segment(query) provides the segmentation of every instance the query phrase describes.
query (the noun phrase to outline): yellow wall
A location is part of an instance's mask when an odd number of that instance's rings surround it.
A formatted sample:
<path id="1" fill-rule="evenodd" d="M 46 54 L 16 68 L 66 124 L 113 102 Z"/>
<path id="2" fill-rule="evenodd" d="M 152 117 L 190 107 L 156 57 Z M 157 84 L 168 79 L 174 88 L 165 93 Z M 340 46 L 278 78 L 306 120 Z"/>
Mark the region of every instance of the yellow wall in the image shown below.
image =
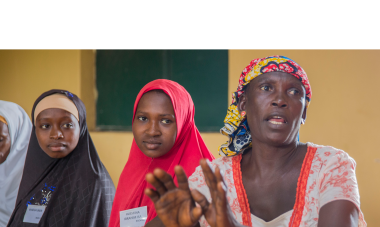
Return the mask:
<path id="1" fill-rule="evenodd" d="M 0 99 L 14 102 L 23 107 L 30 117 L 33 104 L 37 97 L 46 91 L 55 88 L 68 90 L 80 97 L 86 106 L 87 114 L 87 121 L 91 136 L 101 159 L 111 176 L 115 185 L 117 185 L 120 174 L 127 160 L 133 136 L 131 132 L 102 132 L 94 131 L 95 127 L 95 106 L 97 94 L 95 87 L 95 52 L 91 50 L 0 50 Z M 226 137 L 222 136 L 218 133 L 202 133 L 205 143 L 216 158 L 218 156 L 217 147 L 226 141 Z"/>
<path id="2" fill-rule="evenodd" d="M 56 88 L 69 90 L 76 95 L 80 93 L 80 50 L 21 50 L 0 50 L 0 99 L 15 102 L 21 106 L 30 116 L 34 102 L 40 94 L 48 90 Z"/>
<path id="3" fill-rule="evenodd" d="M 254 50 L 229 50 L 229 93 L 237 89 L 238 79 L 243 69 L 252 59 L 274 55 L 284 55 L 294 60 L 302 66 L 308 75 L 312 89 L 311 103 L 307 113 L 306 125 L 301 126 L 300 141 L 333 146 L 345 151 L 356 160 L 357 164 L 356 172 L 358 181 L 362 211 L 369 226 L 377 226 L 380 222 L 379 210 L 380 198 L 380 151 L 376 144 L 380 136 L 379 129 L 380 123 L 377 119 L 377 115 L 380 111 L 378 87 L 380 83 L 380 70 L 378 66 L 380 62 L 380 50 L 375 50 Z"/>
<path id="4" fill-rule="evenodd" d="M 236 89 L 239 75 L 245 66 L 254 58 L 278 54 L 284 55 L 293 59 L 303 67 L 308 74 L 313 91 L 312 101 L 308 112 L 306 125 L 302 126 L 300 136 L 302 142 L 310 141 L 317 144 L 330 145 L 345 150 L 357 161 L 357 175 L 361 197 L 362 209 L 369 226 L 376 226 L 380 221 L 378 212 L 380 201 L 380 152 L 375 145 L 379 135 L 376 129 L 380 126 L 380 122 L 376 120 L 376 114 L 380 112 L 380 106 L 376 103 L 377 93 L 377 87 L 380 81 L 380 71 L 376 67 L 380 60 L 380 51 L 361 50 L 357 51 L 315 50 L 229 50 L 229 94 Z M 89 128 L 95 129 L 95 100 L 97 96 L 95 88 L 94 51 L 88 50 L 0 50 L 0 99 L 18 103 L 30 114 L 34 101 L 42 92 L 54 88 L 66 89 L 78 95 L 86 105 Z M 129 132 L 103 132 L 91 131 L 90 133 L 101 158 L 116 185 L 120 174 L 128 157 L 133 135 Z M 220 144 L 226 141 L 226 138 L 217 133 L 202 133 L 205 143 L 217 158 L 217 149 Z"/>

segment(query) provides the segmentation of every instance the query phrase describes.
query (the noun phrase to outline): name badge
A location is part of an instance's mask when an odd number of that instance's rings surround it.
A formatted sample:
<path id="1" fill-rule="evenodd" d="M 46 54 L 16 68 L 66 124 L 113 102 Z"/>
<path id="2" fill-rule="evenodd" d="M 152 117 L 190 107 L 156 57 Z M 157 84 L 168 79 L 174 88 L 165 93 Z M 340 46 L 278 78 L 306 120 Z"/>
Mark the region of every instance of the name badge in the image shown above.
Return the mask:
<path id="1" fill-rule="evenodd" d="M 121 211 L 120 212 L 120 227 L 140 227 L 144 226 L 147 219 L 147 206 L 143 206 L 145 207 L 141 207 L 127 210 Z"/>
<path id="2" fill-rule="evenodd" d="M 38 224 L 45 210 L 46 206 L 32 205 L 29 204 L 26 211 L 23 221 L 24 222 L 29 223 Z"/>

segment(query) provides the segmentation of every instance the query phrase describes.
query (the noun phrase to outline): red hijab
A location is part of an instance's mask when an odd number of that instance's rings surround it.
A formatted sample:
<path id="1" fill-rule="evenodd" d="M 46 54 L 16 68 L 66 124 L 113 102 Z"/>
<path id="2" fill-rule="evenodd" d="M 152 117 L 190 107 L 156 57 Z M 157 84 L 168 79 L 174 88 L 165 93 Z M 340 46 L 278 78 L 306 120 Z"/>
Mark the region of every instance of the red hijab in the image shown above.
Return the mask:
<path id="1" fill-rule="evenodd" d="M 131 149 L 128 160 L 120 177 L 112 209 L 109 227 L 120 227 L 120 221 L 119 213 L 124 210 L 147 206 L 148 212 L 147 223 L 156 217 L 156 213 L 153 202 L 144 193 L 145 188 L 148 186 L 144 176 L 156 168 L 161 168 L 170 174 L 177 183 L 174 171 L 175 165 L 181 165 L 184 169 L 187 175 L 190 176 L 198 165 L 201 158 L 208 158 L 211 162 L 214 158 L 206 146 L 194 122 L 194 105 L 190 95 L 185 88 L 173 81 L 163 79 L 159 79 L 151 82 L 144 86 L 140 91 L 135 101 L 133 119 L 139 102 L 144 93 L 153 90 L 162 90 L 170 97 L 174 109 L 177 126 L 177 134 L 175 143 L 168 153 L 158 158 L 151 158 L 146 156 L 142 153 L 134 140 L 133 140 Z"/>

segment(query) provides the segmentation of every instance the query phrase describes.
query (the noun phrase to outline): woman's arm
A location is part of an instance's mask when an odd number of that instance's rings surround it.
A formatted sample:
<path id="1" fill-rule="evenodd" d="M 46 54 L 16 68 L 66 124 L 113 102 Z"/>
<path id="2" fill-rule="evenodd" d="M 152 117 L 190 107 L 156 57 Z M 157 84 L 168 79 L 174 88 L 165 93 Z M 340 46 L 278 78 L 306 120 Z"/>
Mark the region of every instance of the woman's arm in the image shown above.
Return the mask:
<path id="1" fill-rule="evenodd" d="M 356 206 L 353 202 L 346 200 L 335 200 L 337 201 L 330 202 L 326 204 L 320 209 L 318 223 L 318 227 L 358 227 L 358 218 L 359 214 Z"/>
<path id="2" fill-rule="evenodd" d="M 327 227 L 332 226 L 336 227 L 345 226 L 353 226 L 357 227 L 359 222 L 363 223 L 360 208 L 359 192 L 355 172 L 356 163 L 348 154 L 342 151 L 339 151 L 334 154 L 329 156 L 329 157 L 321 170 L 317 184 L 319 187 L 319 204 L 320 208 L 319 210 L 318 227 Z"/>

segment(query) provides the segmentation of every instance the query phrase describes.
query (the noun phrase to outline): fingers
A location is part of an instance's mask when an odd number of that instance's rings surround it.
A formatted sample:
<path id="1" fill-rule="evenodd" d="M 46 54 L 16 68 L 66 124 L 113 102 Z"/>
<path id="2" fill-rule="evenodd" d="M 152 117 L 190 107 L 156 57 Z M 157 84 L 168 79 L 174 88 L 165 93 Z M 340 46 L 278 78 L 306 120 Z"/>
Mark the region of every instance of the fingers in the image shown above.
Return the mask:
<path id="1" fill-rule="evenodd" d="M 223 182 L 224 186 L 225 184 L 222 174 L 222 171 L 220 170 L 218 166 L 215 168 L 215 175 L 218 183 L 219 182 Z"/>
<path id="2" fill-rule="evenodd" d="M 182 190 L 189 190 L 189 186 L 187 177 L 185 172 L 181 166 L 175 166 L 174 170 L 177 178 L 178 184 L 178 188 L 180 188 Z"/>
<path id="3" fill-rule="evenodd" d="M 195 222 L 194 223 L 198 221 L 201 217 L 203 215 L 202 210 L 200 207 L 196 207 L 192 209 L 191 214 L 191 222 Z"/>
<path id="4" fill-rule="evenodd" d="M 154 202 L 152 203 L 156 203 L 159 199 L 160 197 L 158 193 L 158 192 L 155 191 L 151 189 L 148 188 L 144 190 L 144 193 Z"/>
<path id="5" fill-rule="evenodd" d="M 152 185 L 154 187 L 155 187 L 159 195 L 161 196 L 166 193 L 167 190 L 163 183 L 157 178 L 156 178 L 154 174 L 150 173 L 149 172 L 146 176 L 146 181 Z"/>
<path id="6" fill-rule="evenodd" d="M 169 190 L 175 189 L 176 187 L 171 176 L 163 170 L 158 168 L 153 171 L 153 175 L 152 173 L 148 173 L 146 176 L 146 179 L 148 183 L 155 187 L 160 196 L 161 196 L 167 192 Z"/>
<path id="7" fill-rule="evenodd" d="M 227 190 L 223 182 L 220 181 L 217 186 L 217 198 L 216 202 L 217 214 L 221 212 L 223 208 L 223 212 L 225 212 L 225 210 L 227 203 L 226 194 L 226 190 Z"/>
<path id="8" fill-rule="evenodd" d="M 156 168 L 153 172 L 153 173 L 157 179 L 159 179 L 163 185 L 164 185 L 167 190 L 171 190 L 176 188 L 175 183 L 174 185 L 173 179 L 170 175 L 163 170 L 158 168 Z"/>
<path id="9" fill-rule="evenodd" d="M 198 190 L 195 189 L 191 191 L 192 196 L 195 202 L 196 202 L 200 205 L 202 213 L 204 213 L 209 209 L 209 205 L 210 205 L 207 199 L 203 194 L 198 191 Z"/>
<path id="10" fill-rule="evenodd" d="M 217 182 L 216 177 L 211 168 L 207 162 L 206 159 L 202 159 L 200 162 L 201 167 L 205 178 L 206 183 L 210 190 L 210 192 L 217 190 Z"/>

